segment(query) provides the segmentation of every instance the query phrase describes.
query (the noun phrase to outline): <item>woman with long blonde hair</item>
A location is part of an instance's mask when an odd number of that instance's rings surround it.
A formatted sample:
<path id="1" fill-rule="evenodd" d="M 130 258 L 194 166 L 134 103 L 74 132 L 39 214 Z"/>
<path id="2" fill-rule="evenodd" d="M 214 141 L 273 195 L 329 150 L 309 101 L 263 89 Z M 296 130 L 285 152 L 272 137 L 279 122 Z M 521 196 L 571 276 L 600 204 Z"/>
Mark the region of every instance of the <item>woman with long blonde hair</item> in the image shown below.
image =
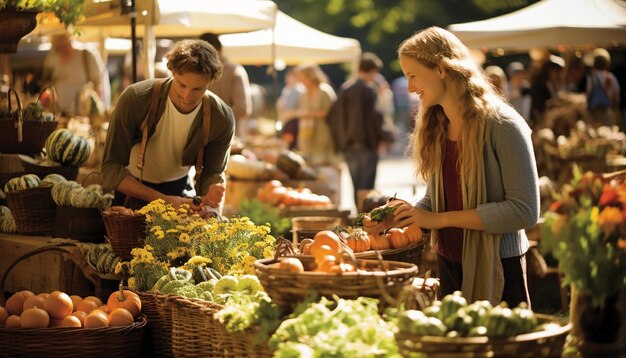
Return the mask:
<path id="1" fill-rule="evenodd" d="M 417 164 L 417 171 L 427 182 L 427 194 L 414 206 L 404 202 L 393 214 L 399 228 L 414 224 L 424 229 L 432 230 L 431 237 L 435 240 L 438 257 L 437 267 L 441 285 L 441 297 L 460 289 L 468 301 L 487 299 L 495 304 L 505 300 L 512 306 L 524 301 L 530 304 L 525 273 L 525 254 L 529 245 L 524 229 L 536 224 L 539 217 L 539 202 L 538 179 L 529 126 L 490 84 L 485 73 L 473 60 L 466 46 L 452 33 L 437 27 L 431 27 L 415 34 L 400 44 L 398 51 L 400 64 L 409 84 L 408 90 L 421 96 L 421 101 L 409 147 Z"/>

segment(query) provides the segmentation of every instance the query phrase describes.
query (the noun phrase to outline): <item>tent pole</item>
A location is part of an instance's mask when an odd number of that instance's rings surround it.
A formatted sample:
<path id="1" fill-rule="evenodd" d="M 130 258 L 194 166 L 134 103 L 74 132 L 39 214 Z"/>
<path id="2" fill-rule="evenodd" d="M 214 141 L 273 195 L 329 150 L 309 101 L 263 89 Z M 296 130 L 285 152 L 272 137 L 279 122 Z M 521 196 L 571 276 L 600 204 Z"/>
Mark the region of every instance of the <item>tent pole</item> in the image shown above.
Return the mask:
<path id="1" fill-rule="evenodd" d="M 137 47 L 136 24 L 136 13 L 135 0 L 130 0 L 130 13 L 129 13 L 131 21 L 130 22 L 131 27 L 132 61 L 132 76 L 133 84 L 137 82 Z"/>

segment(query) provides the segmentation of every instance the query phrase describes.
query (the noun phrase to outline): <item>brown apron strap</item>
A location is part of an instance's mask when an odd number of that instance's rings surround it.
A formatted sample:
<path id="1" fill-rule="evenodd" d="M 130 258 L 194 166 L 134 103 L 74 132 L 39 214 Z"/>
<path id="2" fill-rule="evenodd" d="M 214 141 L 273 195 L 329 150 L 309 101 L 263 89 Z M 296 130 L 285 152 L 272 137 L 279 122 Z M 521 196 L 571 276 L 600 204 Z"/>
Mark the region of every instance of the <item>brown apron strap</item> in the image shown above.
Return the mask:
<path id="1" fill-rule="evenodd" d="M 147 144 L 149 131 L 151 127 L 154 127 L 158 121 L 156 115 L 159 105 L 159 98 L 165 79 L 157 79 L 154 83 L 152 91 L 151 102 L 149 111 L 145 118 L 142 122 L 140 126 L 142 133 L 142 138 L 140 146 L 140 151 L 138 157 L 137 167 L 139 171 L 139 181 L 141 182 L 143 178 L 143 169 L 145 161 L 145 155 Z"/>
<path id="2" fill-rule="evenodd" d="M 197 156 L 195 168 L 196 174 L 194 178 L 196 187 L 197 189 L 200 188 L 200 179 L 203 168 L 204 152 L 205 148 L 208 143 L 209 136 L 211 125 L 211 102 L 209 97 L 205 94 L 203 97 L 202 110 L 202 114 L 203 118 L 202 127 L 203 131 L 202 138 L 202 146 L 199 150 Z"/>

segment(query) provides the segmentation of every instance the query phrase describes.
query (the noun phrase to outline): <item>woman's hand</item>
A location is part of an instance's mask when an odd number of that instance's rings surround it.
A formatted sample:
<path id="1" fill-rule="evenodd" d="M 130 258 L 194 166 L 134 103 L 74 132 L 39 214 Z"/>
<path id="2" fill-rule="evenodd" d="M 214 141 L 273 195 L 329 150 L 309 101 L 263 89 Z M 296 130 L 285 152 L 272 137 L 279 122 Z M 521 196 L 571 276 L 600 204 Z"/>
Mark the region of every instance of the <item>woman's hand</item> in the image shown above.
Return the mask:
<path id="1" fill-rule="evenodd" d="M 413 206 L 406 202 L 398 207 L 394 212 L 394 219 L 397 223 L 397 227 L 406 227 L 414 224 L 423 229 L 437 229 L 437 217 L 435 213 L 419 208 Z"/>
<path id="2" fill-rule="evenodd" d="M 384 222 L 373 221 L 369 215 L 365 215 L 363 218 L 363 230 L 370 234 L 374 235 L 378 235 L 383 232 L 387 229 L 385 226 Z"/>

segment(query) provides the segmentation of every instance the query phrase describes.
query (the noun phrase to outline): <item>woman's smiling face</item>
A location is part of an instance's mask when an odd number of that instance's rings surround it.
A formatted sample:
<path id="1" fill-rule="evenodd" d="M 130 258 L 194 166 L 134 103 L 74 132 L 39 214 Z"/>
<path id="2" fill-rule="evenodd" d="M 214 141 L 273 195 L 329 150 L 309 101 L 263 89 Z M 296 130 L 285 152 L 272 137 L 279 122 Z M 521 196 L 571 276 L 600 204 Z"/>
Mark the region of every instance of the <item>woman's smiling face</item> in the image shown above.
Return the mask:
<path id="1" fill-rule="evenodd" d="M 170 99 L 178 111 L 184 114 L 192 112 L 197 106 L 201 102 L 202 98 L 210 83 L 210 81 L 207 76 L 191 72 L 187 72 L 183 74 L 173 74 L 173 82 L 169 94 Z"/>
<path id="2" fill-rule="evenodd" d="M 399 62 L 403 72 L 408 81 L 408 92 L 419 95 L 422 107 L 427 108 L 436 105 L 441 104 L 445 93 L 444 80 L 446 74 L 437 67 L 431 68 L 420 61 L 408 56 L 399 56 Z"/>

